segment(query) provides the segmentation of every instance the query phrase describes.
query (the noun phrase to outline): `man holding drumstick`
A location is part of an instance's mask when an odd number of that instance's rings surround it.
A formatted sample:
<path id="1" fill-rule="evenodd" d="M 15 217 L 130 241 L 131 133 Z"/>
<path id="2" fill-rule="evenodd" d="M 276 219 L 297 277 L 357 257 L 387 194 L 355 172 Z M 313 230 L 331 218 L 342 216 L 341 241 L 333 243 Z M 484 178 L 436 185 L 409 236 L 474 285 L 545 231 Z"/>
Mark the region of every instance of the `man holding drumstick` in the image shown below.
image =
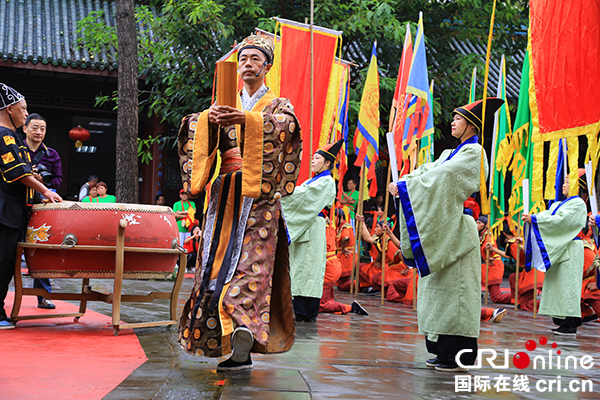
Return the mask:
<path id="1" fill-rule="evenodd" d="M 14 329 L 14 325 L 8 318 L 4 308 L 4 303 L 15 268 L 17 243 L 21 239 L 28 220 L 28 211 L 32 204 L 33 194 L 35 190 L 53 202 L 61 202 L 62 198 L 58 194 L 51 191 L 43 184 L 34 178 L 29 153 L 17 131 L 19 127 L 23 126 L 28 115 L 26 102 L 24 96 L 5 84 L 0 83 L 0 238 L 0 329 Z"/>

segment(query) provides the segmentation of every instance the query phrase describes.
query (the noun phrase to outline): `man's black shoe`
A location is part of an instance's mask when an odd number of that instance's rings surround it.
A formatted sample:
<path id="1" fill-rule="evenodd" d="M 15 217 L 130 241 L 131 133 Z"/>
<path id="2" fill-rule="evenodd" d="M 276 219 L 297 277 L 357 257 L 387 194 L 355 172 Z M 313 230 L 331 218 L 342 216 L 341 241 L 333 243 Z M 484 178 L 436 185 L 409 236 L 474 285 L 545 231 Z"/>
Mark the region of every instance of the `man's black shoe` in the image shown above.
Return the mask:
<path id="1" fill-rule="evenodd" d="M 598 317 L 595 313 L 590 315 L 589 315 L 583 318 L 582 319 L 582 323 L 584 323 L 596 320 L 598 319 Z"/>
<path id="2" fill-rule="evenodd" d="M 445 372 L 467 372 L 468 370 L 469 369 L 458 366 L 458 364 L 454 363 L 437 363 L 435 366 L 435 370 Z"/>
<path id="3" fill-rule="evenodd" d="M 361 304 L 356 301 L 354 301 L 351 306 L 351 312 L 356 314 L 368 316 L 368 313 Z"/>
<path id="4" fill-rule="evenodd" d="M 361 293 L 370 295 L 374 295 L 381 292 L 380 291 L 377 287 L 372 287 L 372 286 L 370 287 L 366 287 L 361 290 Z"/>
<path id="5" fill-rule="evenodd" d="M 438 364 L 439 361 L 437 355 L 435 358 L 429 359 L 425 362 L 427 367 L 431 368 L 435 368 L 436 364 Z"/>
<path id="6" fill-rule="evenodd" d="M 231 358 L 218 364 L 217 371 L 223 372 L 230 371 L 235 371 L 254 368 L 253 367 L 252 361 L 249 355 L 247 360 L 243 362 L 234 362 Z"/>
<path id="7" fill-rule="evenodd" d="M 244 326 L 236 328 L 232 335 L 231 339 L 232 353 L 231 360 L 236 363 L 245 363 L 250 357 L 250 352 L 254 344 L 254 340 L 252 332 Z"/>
<path id="8" fill-rule="evenodd" d="M 56 308 L 52 301 L 42 298 L 42 299 L 38 301 L 38 306 L 36 307 L 43 309 L 54 309 Z"/>
<path id="9" fill-rule="evenodd" d="M 575 327 L 568 328 L 560 327 L 552 332 L 557 335 L 570 336 L 576 336 L 577 332 L 577 328 Z"/>

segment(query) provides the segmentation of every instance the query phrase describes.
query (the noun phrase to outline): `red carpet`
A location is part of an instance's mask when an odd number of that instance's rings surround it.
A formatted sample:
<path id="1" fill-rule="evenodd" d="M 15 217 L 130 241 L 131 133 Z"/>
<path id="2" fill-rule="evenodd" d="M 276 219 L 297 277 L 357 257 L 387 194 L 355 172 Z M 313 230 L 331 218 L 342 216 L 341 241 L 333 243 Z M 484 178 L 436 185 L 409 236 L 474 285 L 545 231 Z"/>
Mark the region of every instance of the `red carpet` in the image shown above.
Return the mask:
<path id="1" fill-rule="evenodd" d="M 110 317 L 88 310 L 78 323 L 73 322 L 73 318 L 58 318 L 18 322 L 16 330 L 0 330 L 0 339 L 2 343 L 2 353 L 0 365 L 0 400 L 56 399 L 66 400 L 101 399 L 148 359 L 132 329 L 123 330 L 115 337 L 112 330 Z M 78 306 L 62 301 L 54 301 L 57 310 L 43 310 L 37 308 L 37 300 L 35 296 L 24 296 L 20 315 L 50 313 L 72 313 L 78 311 Z M 8 292 L 6 312 L 11 310 L 14 296 L 14 292 Z"/>

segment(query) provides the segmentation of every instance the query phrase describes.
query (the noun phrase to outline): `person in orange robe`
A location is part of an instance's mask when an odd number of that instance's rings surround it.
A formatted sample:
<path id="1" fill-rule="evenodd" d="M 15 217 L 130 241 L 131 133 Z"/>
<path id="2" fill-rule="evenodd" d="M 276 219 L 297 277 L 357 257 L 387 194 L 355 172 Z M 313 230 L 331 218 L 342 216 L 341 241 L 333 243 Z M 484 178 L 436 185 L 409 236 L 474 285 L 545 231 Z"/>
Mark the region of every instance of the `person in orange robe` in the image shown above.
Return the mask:
<path id="1" fill-rule="evenodd" d="M 487 280 L 488 290 L 492 301 L 496 303 L 507 304 L 511 304 L 511 297 L 510 293 L 503 293 L 500 289 L 500 284 L 502 283 L 504 271 L 504 264 L 494 239 L 487 231 L 487 216 L 481 215 L 476 221 L 480 236 L 481 252 L 482 263 L 481 267 L 482 273 L 482 287 L 485 287 L 486 281 L 486 264 L 487 250 L 489 250 L 489 276 Z"/>
<path id="2" fill-rule="evenodd" d="M 402 302 L 407 305 L 413 305 L 415 294 L 413 287 L 413 277 L 416 273 L 414 268 L 406 268 L 400 272 L 402 276 L 392 281 L 391 284 L 387 285 L 386 296 L 386 300 L 394 302 Z M 384 233 L 388 234 L 392 243 L 398 248 L 400 248 L 400 243 L 398 238 L 393 233 L 390 227 L 386 223 L 382 227 Z M 418 285 L 418 276 L 416 276 L 415 289 Z"/>
<path id="3" fill-rule="evenodd" d="M 342 268 L 341 276 L 337 282 L 338 289 L 342 291 L 350 291 L 351 284 L 350 279 L 353 266 L 358 260 L 358 255 L 355 251 L 355 247 L 356 241 L 352 225 L 345 220 L 345 213 L 340 209 L 336 209 L 336 226 L 338 226 L 337 239 L 337 256 L 340 261 Z"/>
<path id="4" fill-rule="evenodd" d="M 491 250 L 500 256 L 506 258 L 513 258 L 516 262 L 517 256 L 517 251 L 519 251 L 519 295 L 518 299 L 519 303 L 519 308 L 526 311 L 533 311 L 534 287 L 534 279 L 537 274 L 537 289 L 541 289 L 544 281 L 544 273 L 538 270 L 537 273 L 532 269 L 528 272 L 524 271 L 525 255 L 523 245 L 523 239 L 514 235 L 510 229 L 506 220 L 503 226 L 503 234 L 506 241 L 506 252 L 492 248 Z M 509 277 L 509 283 L 511 291 L 511 304 L 514 304 L 516 288 L 516 273 L 512 273 Z M 539 308 L 539 300 L 538 302 L 538 310 Z"/>
<path id="5" fill-rule="evenodd" d="M 342 266 L 340 261 L 336 255 L 336 229 L 327 217 L 326 222 L 326 242 L 327 250 L 326 267 L 324 279 L 323 293 L 320 302 L 319 313 L 329 313 L 344 314 L 351 312 L 363 315 L 368 315 L 367 311 L 357 302 L 355 301 L 350 305 L 340 303 L 335 300 L 334 291 L 334 286 L 341 276 L 342 270 Z"/>
<path id="6" fill-rule="evenodd" d="M 361 288 L 365 285 L 371 286 L 373 292 L 377 292 L 381 286 L 382 241 L 384 234 L 382 226 L 386 223 L 380 220 L 375 227 L 373 236 L 370 235 L 364 223 L 362 225 L 362 237 L 363 241 L 371 245 L 370 253 L 374 261 L 371 262 L 360 266 L 360 276 Z M 400 250 L 390 241 L 388 241 L 385 256 L 386 265 L 385 272 L 385 280 L 384 287 L 389 286 L 394 280 L 405 276 L 401 273 L 407 268 L 401 259 Z M 364 221 L 363 215 L 356 215 L 356 221 Z"/>
<path id="7" fill-rule="evenodd" d="M 600 260 L 596 261 L 597 253 L 597 249 L 591 236 L 592 230 L 588 228 L 588 232 L 582 231 L 579 236 L 583 242 L 584 246 L 584 264 L 582 288 L 582 302 L 581 306 L 582 314 L 582 322 L 586 322 L 598 319 L 600 312 L 600 291 L 597 284 L 597 274 L 598 264 Z"/>
<path id="8" fill-rule="evenodd" d="M 401 302 L 408 305 L 412 305 L 414 300 L 414 292 L 412 282 L 415 272 L 415 268 L 410 268 L 405 277 L 394 280 L 387 290 L 386 294 L 386 298 L 388 301 Z M 498 309 L 483 307 L 481 309 L 481 319 L 482 321 L 498 323 L 507 315 L 507 310 L 502 308 Z M 384 225 L 383 228 L 384 232 L 390 235 L 391 241 L 400 249 L 400 242 L 389 228 Z M 418 287 L 418 275 L 416 278 L 416 287 Z"/>
<path id="9" fill-rule="evenodd" d="M 496 309 L 485 307 L 481 307 L 481 321 L 497 323 L 501 322 L 503 318 L 507 315 L 507 310 L 502 308 Z"/>
<path id="10" fill-rule="evenodd" d="M 536 285 L 537 289 L 542 289 L 545 274 L 538 270 L 537 273 L 532 269 L 528 272 L 524 271 L 525 259 L 525 254 L 523 246 L 523 239 L 519 237 L 514 236 L 506 224 L 504 227 L 503 234 L 506 240 L 507 250 L 506 255 L 512 257 L 516 262 L 517 256 L 517 251 L 519 251 L 519 293 L 518 297 L 519 305 L 519 309 L 527 311 L 533 311 L 534 291 L 534 279 L 537 274 L 537 281 Z M 516 273 L 512 273 L 509 277 L 509 282 L 511 290 L 511 294 L 513 305 L 516 291 Z M 539 309 L 539 300 L 536 308 Z"/>

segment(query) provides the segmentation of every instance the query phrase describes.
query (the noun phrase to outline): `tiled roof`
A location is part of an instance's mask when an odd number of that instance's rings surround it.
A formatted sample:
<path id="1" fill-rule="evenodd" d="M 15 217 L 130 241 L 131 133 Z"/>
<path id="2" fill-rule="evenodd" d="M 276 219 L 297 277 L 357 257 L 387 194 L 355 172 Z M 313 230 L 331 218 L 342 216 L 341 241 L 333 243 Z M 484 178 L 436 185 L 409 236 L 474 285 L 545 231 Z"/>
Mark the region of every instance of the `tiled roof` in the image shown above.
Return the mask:
<path id="1" fill-rule="evenodd" d="M 514 54 L 511 58 L 506 60 L 507 65 L 506 72 L 506 90 L 508 98 L 518 99 L 522 69 L 525 53 L 524 49 Z M 476 41 L 467 40 L 458 41 L 452 38 L 451 45 L 462 54 L 466 55 L 475 53 L 479 55 L 483 63 L 485 62 L 486 50 L 487 44 Z M 500 70 L 500 54 L 494 54 L 490 63 L 489 78 L 489 87 L 488 92 L 490 95 L 495 96 Z M 484 71 L 478 68 L 478 87 L 483 87 L 483 81 Z"/>
<path id="2" fill-rule="evenodd" d="M 99 54 L 90 54 L 87 50 L 78 48 L 77 43 L 80 39 L 76 32 L 78 21 L 84 18 L 92 11 L 104 11 L 105 23 L 110 26 L 115 26 L 116 3 L 112 1 L 90 0 L 0 0 L 0 56 L 4 61 L 11 60 L 15 62 L 50 64 L 56 66 L 67 66 L 96 69 L 116 68 L 115 52 L 112 48 Z"/>

